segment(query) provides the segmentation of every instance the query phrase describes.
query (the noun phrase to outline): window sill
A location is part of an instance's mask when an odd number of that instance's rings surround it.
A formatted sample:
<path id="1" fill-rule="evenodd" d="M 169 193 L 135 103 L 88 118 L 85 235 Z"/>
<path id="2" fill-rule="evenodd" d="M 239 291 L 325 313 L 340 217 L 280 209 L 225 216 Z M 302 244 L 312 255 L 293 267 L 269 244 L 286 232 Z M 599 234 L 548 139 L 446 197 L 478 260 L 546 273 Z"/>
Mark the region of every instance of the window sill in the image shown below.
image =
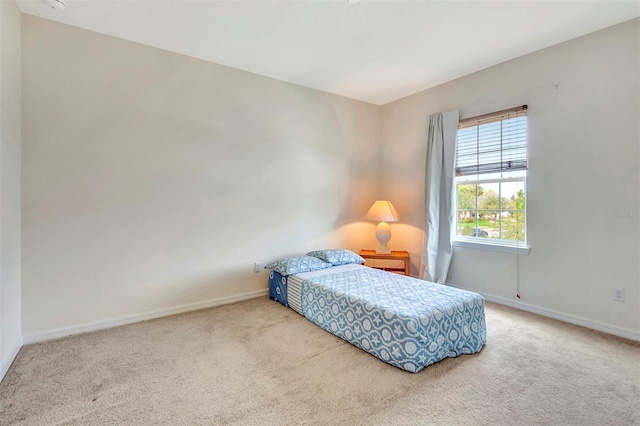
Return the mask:
<path id="1" fill-rule="evenodd" d="M 530 247 L 523 245 L 520 246 L 501 243 L 495 243 L 483 241 L 461 240 L 453 240 L 452 244 L 454 247 L 458 247 L 476 249 L 523 255 L 529 255 Z"/>

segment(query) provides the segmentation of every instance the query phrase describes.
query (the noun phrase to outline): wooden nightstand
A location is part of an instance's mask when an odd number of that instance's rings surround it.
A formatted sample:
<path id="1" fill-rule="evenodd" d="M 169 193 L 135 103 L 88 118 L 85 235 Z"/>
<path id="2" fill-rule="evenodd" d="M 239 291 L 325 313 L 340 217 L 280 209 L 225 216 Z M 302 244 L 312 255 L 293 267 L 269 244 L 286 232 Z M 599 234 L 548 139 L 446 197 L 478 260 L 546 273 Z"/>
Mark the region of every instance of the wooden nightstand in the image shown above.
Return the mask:
<path id="1" fill-rule="evenodd" d="M 405 275 L 410 277 L 410 259 L 408 251 L 391 251 L 391 254 L 376 254 L 376 250 L 361 250 L 359 254 L 366 260 L 365 266 Z"/>

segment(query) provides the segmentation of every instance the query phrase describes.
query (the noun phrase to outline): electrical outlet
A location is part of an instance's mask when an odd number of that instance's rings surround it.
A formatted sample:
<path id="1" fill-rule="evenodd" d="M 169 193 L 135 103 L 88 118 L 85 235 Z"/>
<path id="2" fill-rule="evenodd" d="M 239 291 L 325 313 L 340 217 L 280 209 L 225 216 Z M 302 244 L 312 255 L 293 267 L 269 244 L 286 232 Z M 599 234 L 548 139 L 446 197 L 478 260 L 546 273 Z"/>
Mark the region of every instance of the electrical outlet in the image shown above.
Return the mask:
<path id="1" fill-rule="evenodd" d="M 255 262 L 254 265 L 254 273 L 260 273 L 262 270 L 262 264 L 257 262 Z"/>
<path id="2" fill-rule="evenodd" d="M 615 301 L 624 302 L 624 289 L 618 288 L 614 288 L 613 291 L 613 300 Z"/>

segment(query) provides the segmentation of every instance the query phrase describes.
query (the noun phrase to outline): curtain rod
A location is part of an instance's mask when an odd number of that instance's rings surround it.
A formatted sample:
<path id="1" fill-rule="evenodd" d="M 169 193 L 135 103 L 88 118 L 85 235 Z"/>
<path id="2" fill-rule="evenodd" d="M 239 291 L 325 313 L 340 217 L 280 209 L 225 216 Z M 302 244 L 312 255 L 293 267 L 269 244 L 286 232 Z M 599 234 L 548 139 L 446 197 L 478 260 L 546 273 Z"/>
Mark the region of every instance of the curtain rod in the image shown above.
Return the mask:
<path id="1" fill-rule="evenodd" d="M 521 106 L 515 107 L 495 112 L 481 115 L 460 120 L 459 119 L 459 124 L 464 124 L 478 121 L 482 120 L 486 118 L 493 117 L 510 113 L 514 112 L 525 111 L 528 109 L 528 105 L 523 105 Z"/>

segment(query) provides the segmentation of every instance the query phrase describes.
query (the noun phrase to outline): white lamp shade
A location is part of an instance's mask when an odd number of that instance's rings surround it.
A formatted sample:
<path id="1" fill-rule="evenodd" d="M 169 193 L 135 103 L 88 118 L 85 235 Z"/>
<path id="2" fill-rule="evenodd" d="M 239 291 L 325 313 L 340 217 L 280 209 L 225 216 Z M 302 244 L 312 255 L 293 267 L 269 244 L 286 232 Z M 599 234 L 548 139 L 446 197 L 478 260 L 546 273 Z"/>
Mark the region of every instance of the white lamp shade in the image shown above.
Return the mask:
<path id="1" fill-rule="evenodd" d="M 390 222 L 395 222 L 401 220 L 395 208 L 390 201 L 384 200 L 379 200 L 374 203 L 365 216 L 365 219 L 368 220 Z"/>

